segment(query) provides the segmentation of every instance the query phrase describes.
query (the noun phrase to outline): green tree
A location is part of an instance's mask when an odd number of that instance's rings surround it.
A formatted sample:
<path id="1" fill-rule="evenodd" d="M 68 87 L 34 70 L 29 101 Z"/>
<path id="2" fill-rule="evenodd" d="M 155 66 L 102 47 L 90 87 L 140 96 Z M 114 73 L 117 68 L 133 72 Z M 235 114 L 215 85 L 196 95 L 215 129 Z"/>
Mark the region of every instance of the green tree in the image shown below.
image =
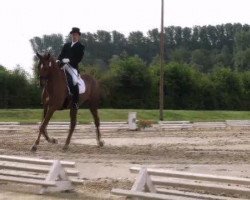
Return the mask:
<path id="1" fill-rule="evenodd" d="M 53 34 L 49 35 L 44 35 L 41 37 L 34 37 L 31 39 L 30 40 L 31 45 L 34 53 L 38 52 L 41 53 L 50 52 L 53 56 L 58 57 L 60 53 L 63 46 L 64 40 L 62 35 L 60 34 Z M 36 56 L 34 56 L 33 73 L 34 76 L 37 77 L 37 67 L 36 69 L 37 64 L 37 60 Z"/>
<path id="2" fill-rule="evenodd" d="M 226 68 L 220 68 L 213 72 L 211 79 L 211 81 L 215 84 L 217 103 L 218 101 L 218 108 L 223 109 L 237 109 L 241 108 L 241 100 L 243 92 L 243 88 L 242 81 L 238 73 L 234 72 L 230 69 Z"/>
<path id="3" fill-rule="evenodd" d="M 183 40 L 182 44 L 182 48 L 183 47 L 187 49 L 190 49 L 191 47 L 192 31 L 192 29 L 187 27 L 184 27 L 182 33 L 183 37 L 182 42 Z"/>
<path id="4" fill-rule="evenodd" d="M 125 34 L 122 34 L 117 31 L 112 31 L 112 54 L 114 55 L 118 55 L 122 54 L 122 52 L 126 50 L 127 46 L 127 41 L 124 35 Z"/>
<path id="5" fill-rule="evenodd" d="M 127 51 L 130 56 L 137 55 L 145 61 L 148 62 L 152 61 L 151 60 L 147 55 L 148 55 L 148 47 L 147 45 L 148 41 L 147 37 L 144 36 L 143 32 L 139 31 L 135 31 L 137 32 L 131 32 L 128 37 L 128 47 Z"/>
<path id="6" fill-rule="evenodd" d="M 165 77 L 164 76 L 165 83 L 164 83 L 166 99 L 165 103 L 166 103 L 165 107 L 173 109 L 197 109 L 198 104 L 196 103 L 199 99 L 197 95 L 199 95 L 197 92 L 199 87 L 200 73 L 193 68 L 189 65 L 185 64 L 173 63 L 167 64 L 164 71 Z"/>
<path id="7" fill-rule="evenodd" d="M 213 65 L 216 66 L 223 67 L 227 67 L 234 68 L 232 67 L 233 65 L 233 55 L 234 54 L 230 53 L 230 48 L 229 50 L 228 46 L 224 46 L 221 51 L 217 50 L 213 55 L 212 57 L 213 59 Z"/>
<path id="8" fill-rule="evenodd" d="M 1 66 L 0 69 L 0 86 L 1 84 L 0 91 L 0 108 L 26 108 L 30 107 L 37 106 L 39 105 L 37 100 L 34 100 L 38 98 L 37 94 L 39 93 L 34 94 L 35 91 L 39 91 L 36 87 L 32 87 L 35 86 L 30 82 L 26 72 L 19 66 L 16 67 L 13 71 L 9 71 L 5 69 L 5 68 Z"/>
<path id="9" fill-rule="evenodd" d="M 2 66 L 0 66 L 0 86 L 1 84 L 0 91 L 0 108 L 7 108 L 8 106 L 8 82 L 9 72 Z"/>
<path id="10" fill-rule="evenodd" d="M 216 94 L 217 94 L 216 87 L 213 81 L 211 81 L 211 79 L 210 75 L 201 74 L 199 83 L 199 87 L 197 92 L 199 100 L 196 102 L 199 109 L 206 110 L 219 109 L 219 106 L 218 106 Z"/>
<path id="11" fill-rule="evenodd" d="M 147 102 L 151 100 L 146 97 L 150 97 L 150 90 L 151 84 L 150 75 L 148 69 L 143 61 L 137 56 L 132 57 L 122 58 L 117 57 L 112 59 L 110 63 L 110 70 L 106 76 L 102 83 L 108 87 L 110 91 L 108 97 L 110 99 L 110 103 L 113 107 L 126 108 L 143 108 L 147 106 Z"/>
<path id="12" fill-rule="evenodd" d="M 111 47 L 111 34 L 109 32 L 102 30 L 98 30 L 96 34 L 96 39 L 97 43 L 96 44 L 96 50 L 95 48 L 96 54 L 96 59 L 100 59 L 104 61 L 107 65 L 109 60 L 113 54 Z"/>
<path id="13" fill-rule="evenodd" d="M 211 59 L 210 56 L 210 52 L 206 50 L 201 49 L 197 49 L 193 51 L 191 57 L 192 55 L 191 59 L 191 63 L 195 65 L 201 72 L 210 72 L 212 67 Z"/>
<path id="14" fill-rule="evenodd" d="M 235 45 L 235 46 L 234 65 L 235 69 L 241 71 L 243 71 L 250 70 L 250 32 L 246 31 L 241 31 L 236 34 Z"/>
<path id="15" fill-rule="evenodd" d="M 183 48 L 178 48 L 180 49 L 176 49 L 171 52 L 171 57 L 170 55 L 171 61 L 181 63 L 190 63 L 190 51 L 187 50 Z"/>
<path id="16" fill-rule="evenodd" d="M 241 77 L 243 86 L 243 96 L 242 101 L 243 101 L 242 105 L 242 109 L 246 110 L 250 110 L 250 100 L 249 102 L 250 98 L 250 71 L 243 73 L 241 73 Z"/>
<path id="17" fill-rule="evenodd" d="M 182 43 L 182 28 L 178 26 L 174 28 L 174 35 L 175 47 L 177 48 L 181 47 Z"/>
<path id="18" fill-rule="evenodd" d="M 147 54 L 148 60 L 151 62 L 156 55 L 159 54 L 160 44 L 160 34 L 158 30 L 159 29 L 153 29 L 149 31 L 148 32 L 147 36 L 148 34 L 147 51 L 148 53 Z"/>
<path id="19" fill-rule="evenodd" d="M 48 52 L 48 51 L 53 54 L 53 55 L 57 57 L 60 53 L 64 42 L 63 37 L 61 34 L 52 34 L 50 35 L 44 35 L 40 38 L 41 37 L 35 37 L 31 39 L 30 40 L 33 51 L 35 52 L 37 51 L 41 53 L 44 52 Z"/>

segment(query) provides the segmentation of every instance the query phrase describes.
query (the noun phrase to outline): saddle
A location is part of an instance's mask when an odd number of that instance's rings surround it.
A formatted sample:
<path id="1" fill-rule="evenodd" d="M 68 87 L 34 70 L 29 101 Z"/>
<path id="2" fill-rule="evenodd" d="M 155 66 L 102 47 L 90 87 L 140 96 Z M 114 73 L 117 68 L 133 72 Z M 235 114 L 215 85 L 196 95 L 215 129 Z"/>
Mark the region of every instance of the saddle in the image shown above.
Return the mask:
<path id="1" fill-rule="evenodd" d="M 74 86 L 78 86 L 78 90 L 79 94 L 83 94 L 85 92 L 86 88 L 84 81 L 81 77 L 77 70 L 68 64 L 65 64 L 63 67 L 63 68 L 66 73 L 66 74 L 68 85 L 69 88 L 71 93 L 72 93 L 71 88 L 76 87 Z"/>
<path id="2" fill-rule="evenodd" d="M 78 73 L 76 69 L 75 69 L 71 66 L 69 64 L 65 64 L 62 68 L 64 70 L 66 77 L 69 94 L 67 98 L 65 99 L 64 104 L 62 109 L 67 108 L 71 101 L 73 101 L 73 104 L 78 104 L 79 96 L 79 94 L 83 94 L 84 93 L 86 89 L 85 84 L 79 73 Z"/>

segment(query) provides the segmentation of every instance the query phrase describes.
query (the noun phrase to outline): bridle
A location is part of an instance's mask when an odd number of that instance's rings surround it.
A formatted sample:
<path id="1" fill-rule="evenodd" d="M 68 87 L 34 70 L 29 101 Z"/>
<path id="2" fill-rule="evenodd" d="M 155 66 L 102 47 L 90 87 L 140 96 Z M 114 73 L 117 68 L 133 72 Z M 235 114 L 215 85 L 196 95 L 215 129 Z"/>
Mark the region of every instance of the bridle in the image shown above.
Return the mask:
<path id="1" fill-rule="evenodd" d="M 48 79 L 48 76 L 40 76 L 39 74 L 39 79 L 42 80 L 48 81 L 49 77 Z"/>
<path id="2" fill-rule="evenodd" d="M 40 83 L 40 87 L 46 87 L 47 84 L 49 79 L 47 76 L 40 76 L 39 74 L 38 78 L 39 76 Z M 43 80 L 45 82 L 43 86 L 41 83 Z"/>
<path id="3" fill-rule="evenodd" d="M 42 80 L 46 82 L 45 83 L 44 88 L 46 86 L 49 79 L 49 77 L 47 76 L 41 76 L 39 73 L 38 77 L 40 81 L 40 84 Z M 39 65 L 41 65 L 42 64 L 40 60 Z M 39 66 L 39 68 L 40 68 L 40 67 Z"/>

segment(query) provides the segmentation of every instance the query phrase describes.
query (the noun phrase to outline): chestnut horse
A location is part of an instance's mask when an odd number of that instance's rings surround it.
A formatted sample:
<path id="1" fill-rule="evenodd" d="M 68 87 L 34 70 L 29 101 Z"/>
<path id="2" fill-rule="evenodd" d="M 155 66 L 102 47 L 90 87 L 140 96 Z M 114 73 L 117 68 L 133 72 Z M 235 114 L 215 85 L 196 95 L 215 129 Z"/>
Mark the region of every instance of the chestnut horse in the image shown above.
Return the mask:
<path id="1" fill-rule="evenodd" d="M 37 53 L 37 57 L 39 58 L 38 70 L 38 74 L 40 78 L 40 86 L 43 87 L 42 98 L 43 108 L 44 110 L 43 115 L 43 119 L 39 129 L 39 133 L 37 138 L 34 144 L 31 149 L 32 151 L 36 151 L 42 134 L 49 143 L 57 143 L 57 140 L 49 137 L 47 133 L 46 128 L 53 114 L 57 110 L 70 109 L 70 129 L 63 149 L 67 150 L 70 143 L 71 138 L 75 128 L 77 119 L 77 109 L 72 105 L 72 101 L 69 94 L 65 72 L 60 68 L 60 64 L 49 54 L 41 55 Z M 79 95 L 79 105 L 87 101 L 90 110 L 93 116 L 96 128 L 96 137 L 98 146 L 103 146 L 104 142 L 101 138 L 100 130 L 99 128 L 100 122 L 97 109 L 98 107 L 100 96 L 100 91 L 98 83 L 94 78 L 88 75 L 81 75 L 81 76 L 85 83 L 86 87 L 85 93 Z"/>

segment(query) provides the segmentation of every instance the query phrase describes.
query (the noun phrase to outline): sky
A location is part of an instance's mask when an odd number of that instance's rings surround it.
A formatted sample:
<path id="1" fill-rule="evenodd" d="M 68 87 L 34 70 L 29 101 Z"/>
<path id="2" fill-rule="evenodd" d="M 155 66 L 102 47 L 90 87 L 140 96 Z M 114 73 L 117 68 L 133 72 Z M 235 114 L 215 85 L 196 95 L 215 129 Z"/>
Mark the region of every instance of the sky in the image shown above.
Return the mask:
<path id="1" fill-rule="evenodd" d="M 25 69 L 28 73 L 32 74 L 32 59 L 34 55 L 29 40 L 35 36 L 41 36 L 45 34 L 59 33 L 65 36 L 69 33 L 72 27 L 79 27 L 82 32 L 95 32 L 99 30 L 111 31 L 116 30 L 127 36 L 131 31 L 142 31 L 146 34 L 148 30 L 155 28 L 160 28 L 161 4 L 161 0 L 66 0 L 5 0 L 0 2 L 0 64 L 11 70 L 18 65 Z M 176 25 L 174 26 L 191 27 L 198 25 L 213 25 L 229 23 L 235 23 L 250 24 L 250 0 L 164 0 L 165 4 L 165 11 L 164 22 L 165 26 Z"/>

